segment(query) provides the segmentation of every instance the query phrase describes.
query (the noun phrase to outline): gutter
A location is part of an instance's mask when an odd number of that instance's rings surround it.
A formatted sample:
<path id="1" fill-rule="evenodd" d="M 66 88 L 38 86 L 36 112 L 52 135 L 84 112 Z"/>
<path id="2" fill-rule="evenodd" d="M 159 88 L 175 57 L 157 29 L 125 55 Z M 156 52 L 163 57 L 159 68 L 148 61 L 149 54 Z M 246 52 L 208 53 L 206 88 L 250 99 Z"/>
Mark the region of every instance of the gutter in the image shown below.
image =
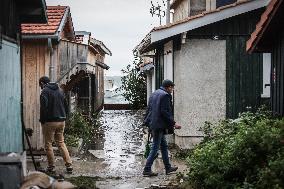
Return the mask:
<path id="1" fill-rule="evenodd" d="M 55 35 L 22 35 L 22 39 L 51 39 L 59 41 L 59 35 L 57 34 L 53 34 Z"/>
<path id="2" fill-rule="evenodd" d="M 53 58 L 54 56 L 53 57 L 54 52 L 53 45 L 52 47 L 52 42 L 51 38 L 48 38 L 48 47 L 50 54 L 50 59 L 49 74 L 51 82 L 54 82 L 55 80 L 55 75 L 54 70 L 55 72 L 55 67 Z"/>

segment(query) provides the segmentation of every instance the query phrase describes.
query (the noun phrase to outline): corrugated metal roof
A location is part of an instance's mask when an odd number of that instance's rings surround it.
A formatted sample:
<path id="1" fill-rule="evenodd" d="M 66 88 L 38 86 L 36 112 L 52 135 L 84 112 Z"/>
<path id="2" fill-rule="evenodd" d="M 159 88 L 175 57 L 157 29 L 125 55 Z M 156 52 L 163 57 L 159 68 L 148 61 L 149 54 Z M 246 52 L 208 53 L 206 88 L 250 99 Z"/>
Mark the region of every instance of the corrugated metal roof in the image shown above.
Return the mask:
<path id="1" fill-rule="evenodd" d="M 61 23 L 65 13 L 69 7 L 67 6 L 49 6 L 47 7 L 47 11 L 48 23 L 46 24 L 21 24 L 22 34 L 26 35 L 33 34 L 46 34 L 51 35 L 56 33 Z"/>
<path id="2" fill-rule="evenodd" d="M 262 14 L 261 19 L 257 25 L 255 31 L 251 34 L 251 38 L 247 41 L 247 51 L 250 52 L 254 51 L 257 45 L 264 33 L 270 22 L 277 11 L 277 10 L 283 1 L 284 0 L 271 0 L 271 1 L 267 7 L 266 11 Z"/>

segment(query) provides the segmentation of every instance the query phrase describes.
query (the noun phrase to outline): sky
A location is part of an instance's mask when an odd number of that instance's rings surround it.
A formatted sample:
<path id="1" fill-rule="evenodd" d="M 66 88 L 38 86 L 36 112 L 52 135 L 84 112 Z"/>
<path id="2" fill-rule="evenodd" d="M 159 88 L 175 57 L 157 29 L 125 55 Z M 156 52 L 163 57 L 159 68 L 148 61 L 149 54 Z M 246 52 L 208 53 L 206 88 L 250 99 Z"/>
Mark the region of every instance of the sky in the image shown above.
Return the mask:
<path id="1" fill-rule="evenodd" d="M 107 76 L 115 76 L 122 75 L 121 70 L 134 61 L 132 51 L 153 27 L 159 26 L 159 17 L 154 17 L 150 14 L 151 0 L 46 0 L 47 5 L 55 5 L 70 6 L 73 23 L 76 31 L 87 31 L 91 32 L 93 37 L 104 42 L 105 45 L 112 51 L 113 55 L 112 57 L 107 56 L 105 62 L 110 66 L 110 70 L 105 72 Z M 154 3 L 155 4 L 162 0 L 155 0 Z"/>

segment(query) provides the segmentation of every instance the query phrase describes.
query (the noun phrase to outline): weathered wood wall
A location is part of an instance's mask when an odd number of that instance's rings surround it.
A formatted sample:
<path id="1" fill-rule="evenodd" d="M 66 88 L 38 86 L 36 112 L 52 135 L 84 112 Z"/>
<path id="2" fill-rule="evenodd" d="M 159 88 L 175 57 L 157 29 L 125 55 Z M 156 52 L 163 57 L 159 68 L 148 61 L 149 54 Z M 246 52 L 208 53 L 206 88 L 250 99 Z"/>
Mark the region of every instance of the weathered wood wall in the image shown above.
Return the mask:
<path id="1" fill-rule="evenodd" d="M 96 98 L 96 109 L 99 110 L 103 108 L 104 100 L 104 69 L 98 66 L 97 65 L 96 74 L 97 83 L 96 81 L 97 90 L 96 88 L 97 93 Z M 105 56 L 103 56 L 97 53 L 96 58 L 99 62 L 104 62 L 105 60 Z"/>
<path id="2" fill-rule="evenodd" d="M 31 139 L 33 149 L 39 150 L 43 148 L 43 139 L 41 125 L 39 122 L 40 112 L 40 103 L 39 99 L 41 91 L 38 82 L 41 76 L 50 76 L 50 52 L 48 48 L 47 40 L 23 40 L 23 68 L 22 72 L 23 76 L 23 89 L 24 111 L 24 122 L 27 128 L 33 128 L 34 133 Z M 89 46 L 73 42 L 62 40 L 58 44 L 54 44 L 52 57 L 55 68 L 55 81 L 57 81 L 65 75 L 76 63 L 89 63 L 94 65 L 98 57 L 90 51 Z M 97 68 L 95 76 L 100 75 L 100 87 L 101 89 L 98 95 L 96 79 L 94 79 L 94 84 L 92 88 L 93 92 L 93 103 L 95 112 L 103 104 L 103 80 L 104 75 L 102 69 Z M 88 89 L 88 85 L 86 85 L 86 89 Z"/>
<path id="3" fill-rule="evenodd" d="M 41 125 L 39 121 L 40 109 L 40 101 L 39 99 L 41 91 L 38 82 L 41 76 L 49 76 L 50 55 L 47 46 L 47 41 L 41 41 L 35 40 L 37 41 L 23 41 L 23 67 L 22 71 L 23 77 L 23 100 L 24 104 L 23 108 L 24 114 L 24 122 L 27 128 L 30 128 L 34 130 L 34 133 L 31 139 L 33 149 L 39 149 L 43 148 L 43 141 Z"/>
<path id="4" fill-rule="evenodd" d="M 58 47 L 57 54 L 58 52 L 58 58 L 57 63 L 58 61 L 57 68 L 58 71 L 57 74 L 60 78 L 61 77 L 66 73 L 68 72 L 70 68 L 79 62 L 87 62 L 88 58 L 88 46 L 86 45 L 81 44 L 73 42 L 63 40 L 59 42 Z"/>
<path id="5" fill-rule="evenodd" d="M 2 49 L 0 49 L 0 87 L 1 85 L 0 94 L 0 149 L 0 153 L 11 152 L 23 152 L 23 145 L 21 117 L 21 87 L 20 54 L 20 48 L 16 44 L 3 40 Z"/>
<path id="6" fill-rule="evenodd" d="M 96 67 L 95 74 L 95 78 L 92 77 L 92 103 L 93 108 L 92 106 L 93 111 L 97 111 L 103 106 L 104 92 L 104 82 L 103 84 L 104 78 L 104 70 L 100 67 L 96 66 L 96 60 L 97 61 L 104 62 L 104 56 L 101 55 L 94 52 L 92 48 L 89 46 L 82 44 L 63 40 L 59 42 L 58 49 L 58 55 L 59 59 L 58 70 L 61 70 L 56 74 L 58 74 L 60 78 L 67 73 L 69 69 L 77 63 L 88 63 Z M 89 95 L 85 94 L 84 97 L 85 98 Z M 86 82 L 88 83 L 87 79 Z M 88 87 L 87 84 L 86 87 Z"/>

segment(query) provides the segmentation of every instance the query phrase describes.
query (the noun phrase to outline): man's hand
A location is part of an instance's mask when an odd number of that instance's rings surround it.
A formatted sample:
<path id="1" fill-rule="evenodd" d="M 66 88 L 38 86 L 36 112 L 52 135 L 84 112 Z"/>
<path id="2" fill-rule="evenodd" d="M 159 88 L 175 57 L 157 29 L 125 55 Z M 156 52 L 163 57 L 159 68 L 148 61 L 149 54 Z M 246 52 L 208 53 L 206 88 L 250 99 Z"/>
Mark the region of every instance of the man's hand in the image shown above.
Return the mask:
<path id="1" fill-rule="evenodd" d="M 175 129 L 181 129 L 181 126 L 176 124 L 174 126 Z"/>

